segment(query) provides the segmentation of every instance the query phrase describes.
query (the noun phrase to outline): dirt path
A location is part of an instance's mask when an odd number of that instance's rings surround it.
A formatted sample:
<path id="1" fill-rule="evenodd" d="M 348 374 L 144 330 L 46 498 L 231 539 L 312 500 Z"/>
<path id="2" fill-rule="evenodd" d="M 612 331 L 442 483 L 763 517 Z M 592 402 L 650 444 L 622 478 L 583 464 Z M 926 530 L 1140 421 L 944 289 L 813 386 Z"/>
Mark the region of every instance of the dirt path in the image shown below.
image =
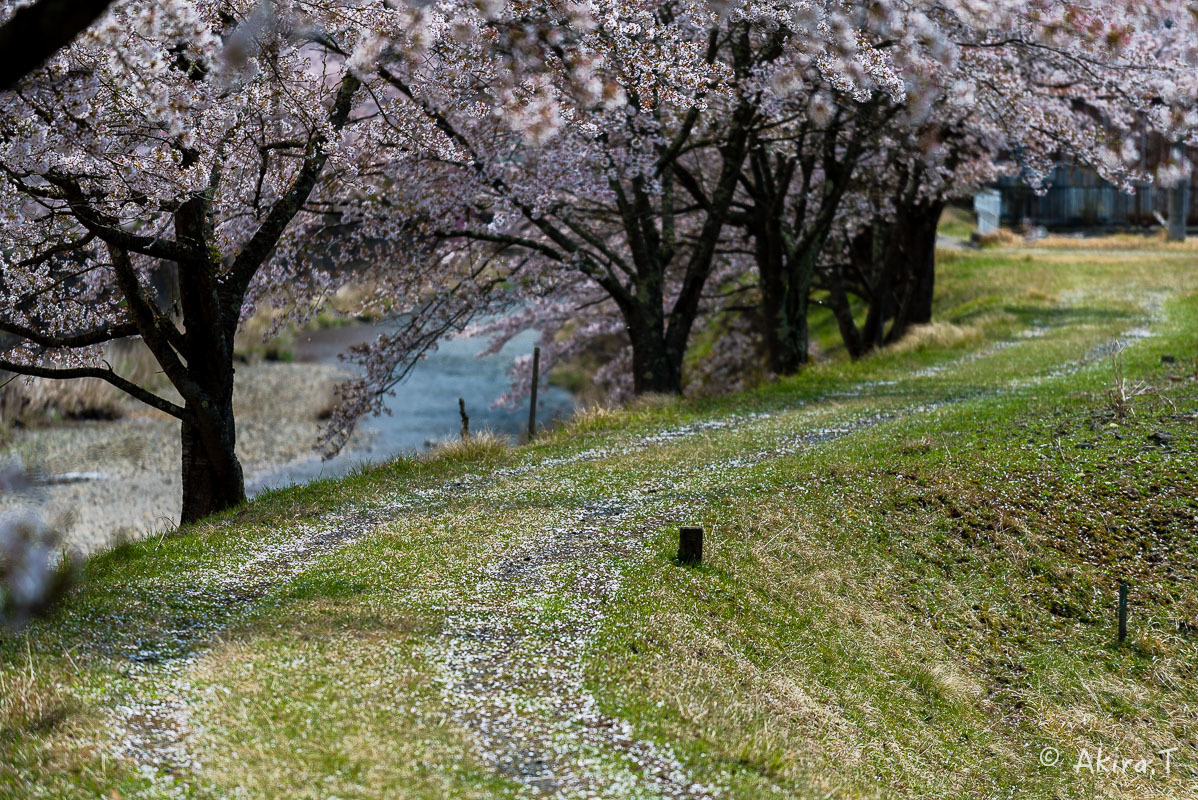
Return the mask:
<path id="1" fill-rule="evenodd" d="M 711 798 L 720 790 L 693 781 L 670 747 L 636 737 L 626 722 L 604 715 L 584 682 L 584 658 L 603 624 L 608 604 L 619 590 L 625 569 L 647 555 L 643 537 L 684 512 L 675 492 L 632 491 L 563 511 L 475 577 L 477 589 L 464 609 L 446 620 L 439 643 L 427 654 L 439 667 L 443 702 L 454 720 L 469 732 L 485 765 L 523 785 L 533 795 L 556 797 L 620 798 Z M 721 459 L 696 468 L 660 476 L 665 482 L 685 492 L 697 491 L 725 467 L 736 467 L 827 443 L 896 417 L 877 413 L 836 426 L 802 431 L 778 441 L 778 447 L 745 458 Z M 685 431 L 666 431 L 648 438 L 654 441 L 701 434 L 709 425 Z M 762 418 L 741 417 L 739 424 Z"/>
<path id="2" fill-rule="evenodd" d="M 480 569 L 473 579 L 476 590 L 448 620 L 427 655 L 438 666 L 442 699 L 453 720 L 469 733 L 481 761 L 536 796 L 707 798 L 718 795 L 720 789 L 694 783 L 670 747 L 637 738 L 626 722 L 604 715 L 584 682 L 584 661 L 627 569 L 646 556 L 644 537 L 686 511 L 681 495 L 701 491 L 726 468 L 742 467 L 836 441 L 864 429 L 976 397 L 970 395 L 868 414 L 832 426 L 781 431 L 768 447 L 660 476 L 677 491 L 630 490 L 593 502 L 560 508 L 502 557 Z M 255 601 L 314 565 L 316 561 L 418 507 L 429 514 L 463 491 L 475 491 L 516 477 L 550 473 L 564 465 L 609 458 L 665 443 L 768 421 L 777 414 L 737 415 L 656 432 L 620 446 L 593 449 L 565 458 L 534 461 L 485 475 L 466 475 L 429 490 L 409 493 L 388 504 L 339 508 L 292 538 L 270 544 L 192 594 L 197 616 L 124 654 L 137 695 L 113 709 L 117 755 L 133 760 L 143 770 L 177 782 L 202 775 L 189 748 L 191 726 L 188 672 L 216 635 L 245 614 Z M 986 394 L 1000 395 L 1108 356 L 1108 344 L 1075 361 L 1046 367 L 1040 374 Z M 872 384 L 864 384 L 839 396 L 861 397 Z M 990 348 L 992 353 L 1030 339 Z"/>
<path id="3" fill-rule="evenodd" d="M 477 752 L 489 767 L 523 785 L 533 796 L 627 798 L 638 797 L 701 798 L 716 796 L 719 789 L 693 782 L 670 748 L 637 738 L 626 723 L 603 715 L 583 679 L 584 658 L 602 625 L 607 604 L 620 588 L 623 571 L 644 554 L 643 534 L 680 515 L 677 497 L 635 491 L 560 512 L 507 555 L 475 576 L 477 590 L 466 608 L 446 621 L 440 643 L 428 655 L 439 665 L 443 702 L 456 722 L 471 732 Z M 682 492 L 697 492 L 726 468 L 740 468 L 820 446 L 883 423 L 929 412 L 979 396 L 969 395 L 856 417 L 836 425 L 799 430 L 779 437 L 773 446 L 661 477 Z M 716 430 L 741 427 L 774 415 L 761 414 L 732 417 L 664 431 L 639 439 L 629 449 L 642 448 Z M 998 396 L 1066 372 L 1073 372 L 1111 353 L 1119 340 L 1112 340 L 1081 358 L 985 394 Z M 915 378 L 929 377 L 1038 337 L 1043 331 L 996 345 Z M 578 461 L 611 456 L 618 453 L 592 450 L 580 455 Z M 1135 338 L 1148 334 L 1139 327 L 1119 338 Z"/>
<path id="4" fill-rule="evenodd" d="M 447 620 L 435 659 L 440 664 L 445 701 L 456 721 L 472 733 L 483 762 L 539 794 L 635 797 L 646 791 L 653 797 L 694 798 L 714 796 L 711 789 L 691 782 L 670 749 L 636 739 L 626 723 L 602 715 L 583 683 L 583 656 L 603 620 L 604 606 L 620 586 L 621 566 L 643 554 L 642 536 L 672 501 L 654 492 L 636 492 L 558 512 L 551 524 L 537 530 L 478 577 L 478 587 L 467 607 Z M 201 769 L 190 747 L 192 690 L 187 674 L 215 637 L 247 613 L 253 603 L 332 553 L 416 508 L 437 507 L 466 490 L 476 491 L 504 480 L 559 468 L 564 460 L 547 460 L 483 475 L 467 475 L 383 505 L 342 507 L 289 540 L 271 543 L 200 589 L 184 590 L 195 614 L 112 656 L 127 661 L 126 673 L 138 690 L 111 710 L 116 756 L 133 761 L 143 773 L 172 781 L 184 780 Z M 753 423 L 771 415 L 741 415 L 659 431 L 631 442 L 621 453 Z M 879 415 L 836 428 L 813 431 L 804 446 L 834 439 L 891 418 Z M 591 449 L 570 462 L 594 461 L 620 454 Z M 545 616 L 541 611 L 552 601 L 565 601 L 561 617 Z M 625 524 L 636 511 L 638 525 Z"/>
<path id="5" fill-rule="evenodd" d="M 560 514 L 554 527 L 522 544 L 479 576 L 478 590 L 465 609 L 446 620 L 440 642 L 431 655 L 440 666 L 441 695 L 454 720 L 471 733 L 484 764 L 542 796 L 711 798 L 710 788 L 691 782 L 685 769 L 669 749 L 637 738 L 626 723 L 602 714 L 584 683 L 583 656 L 603 620 L 604 608 L 620 585 L 620 560 L 636 553 L 640 544 L 637 530 L 620 529 L 635 498 L 617 497 Z"/>
<path id="6" fill-rule="evenodd" d="M 211 639 L 245 614 L 246 608 L 289 579 L 308 569 L 319 557 L 355 541 L 392 516 L 377 509 L 348 510 L 319 526 L 307 526 L 297 538 L 263 547 L 233 570 L 219 575 L 214 584 L 189 593 L 192 607 L 203 610 L 181 623 L 158 631 L 152 640 L 140 642 L 136 648 L 122 655 L 130 663 L 126 673 L 139 687 L 139 696 L 113 708 L 112 719 L 116 735 L 116 756 L 134 761 L 143 771 L 179 777 L 198 766 L 188 747 L 190 710 L 188 671 L 207 648 Z"/>

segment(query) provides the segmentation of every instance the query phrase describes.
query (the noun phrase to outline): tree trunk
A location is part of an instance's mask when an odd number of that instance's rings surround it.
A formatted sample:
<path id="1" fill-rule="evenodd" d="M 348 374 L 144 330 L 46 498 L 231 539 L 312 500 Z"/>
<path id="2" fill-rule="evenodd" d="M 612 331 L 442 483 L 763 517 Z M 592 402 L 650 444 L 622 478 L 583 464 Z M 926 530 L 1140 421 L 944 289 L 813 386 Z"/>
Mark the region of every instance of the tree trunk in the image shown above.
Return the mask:
<path id="1" fill-rule="evenodd" d="M 1190 187 L 1188 178 L 1180 180 L 1175 186 L 1168 188 L 1167 199 L 1168 221 L 1167 240 L 1171 242 L 1182 242 L 1186 240 L 1187 230 L 1188 204 Z M 1172 156 L 1179 164 L 1184 162 L 1185 155 L 1185 144 L 1180 142 L 1173 142 L 1172 147 Z"/>
<path id="2" fill-rule="evenodd" d="M 873 256 L 877 261 L 877 266 L 870 265 L 873 278 L 873 290 L 870 297 L 870 309 L 865 318 L 865 326 L 861 334 L 864 350 L 876 350 L 885 343 L 884 331 L 889 319 L 894 316 L 896 303 L 894 298 L 896 273 L 902 266 L 902 250 L 893 246 L 895 238 L 889 230 L 886 235 L 879 237 L 875 233 L 875 243 L 884 242 L 882 251 L 875 250 Z"/>
<path id="3" fill-rule="evenodd" d="M 785 304 L 779 303 L 764 304 L 764 338 L 770 370 L 777 375 L 782 376 L 796 374 L 807 361 L 807 324 L 805 312 L 788 313 Z"/>
<path id="4" fill-rule="evenodd" d="M 919 230 L 920 240 L 916 246 L 917 257 L 915 263 L 917 270 L 916 279 L 917 283 L 910 315 L 910 323 L 915 324 L 927 324 L 931 322 L 935 279 L 935 262 L 938 227 L 940 218 L 947 204 L 943 202 L 936 202 L 926 207 L 920 216 Z"/>
<path id="5" fill-rule="evenodd" d="M 762 333 L 771 372 L 778 375 L 792 374 L 799 369 L 800 363 L 792 347 L 794 338 L 790 329 L 791 321 L 787 308 L 789 292 L 788 277 L 782 265 L 783 255 L 775 227 L 761 218 L 754 227 L 754 239 L 761 286 Z"/>
<path id="6" fill-rule="evenodd" d="M 808 301 L 813 275 L 813 265 L 807 263 L 803 253 L 788 257 L 780 220 L 762 219 L 754 228 L 757 261 L 761 282 L 763 335 L 770 370 L 777 375 L 783 376 L 797 373 L 808 360 L 808 334 L 807 315 Z"/>
<path id="7" fill-rule="evenodd" d="M 888 255 L 903 259 L 896 271 L 905 277 L 902 298 L 895 315 L 893 324 L 885 339 L 888 344 L 896 342 L 903 337 L 912 325 L 925 324 L 931 322 L 935 272 L 935 251 L 938 223 L 945 206 L 942 201 L 929 204 L 918 204 L 904 214 L 905 224 L 900 236 L 901 252 Z"/>
<path id="8" fill-rule="evenodd" d="M 222 286 L 216 278 L 221 263 L 209 252 L 206 259 L 177 270 L 180 307 L 183 323 L 182 351 L 187 363 L 189 380 L 179 389 L 185 400 L 185 414 L 181 427 L 183 493 L 181 523 L 188 523 L 239 504 L 246 499 L 242 469 L 235 452 L 236 429 L 233 405 L 233 339 L 244 292 Z M 214 239 L 203 198 L 194 198 L 181 206 L 174 217 L 179 240 L 203 244 Z"/>
<path id="9" fill-rule="evenodd" d="M 851 305 L 844 287 L 844 282 L 840 264 L 833 264 L 829 270 L 828 305 L 833 314 L 843 341 L 851 358 L 855 360 L 863 356 L 867 350 L 860 331 L 853 316 Z"/>
<path id="10" fill-rule="evenodd" d="M 242 468 L 235 453 L 235 427 L 231 401 L 222 408 L 188 409 L 204 415 L 203 426 L 209 435 L 205 436 L 200 424 L 191 420 L 183 421 L 181 427 L 182 453 L 182 504 L 181 523 L 192 522 L 242 503 L 246 498 Z"/>
<path id="11" fill-rule="evenodd" d="M 681 394 L 681 354 L 672 354 L 667 347 L 663 319 L 642 318 L 651 316 L 651 312 L 638 305 L 634 308 L 642 313 L 634 313 L 636 318 L 627 321 L 632 346 L 634 389 L 636 395 L 650 393 Z"/>

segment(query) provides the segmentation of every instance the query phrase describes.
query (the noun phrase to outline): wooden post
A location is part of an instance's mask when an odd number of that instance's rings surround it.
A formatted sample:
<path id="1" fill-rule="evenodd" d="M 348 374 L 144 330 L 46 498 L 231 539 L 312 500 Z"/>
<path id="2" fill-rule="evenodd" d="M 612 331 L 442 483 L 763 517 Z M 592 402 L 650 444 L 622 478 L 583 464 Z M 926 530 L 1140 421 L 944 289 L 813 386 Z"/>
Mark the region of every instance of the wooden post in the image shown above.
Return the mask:
<path id="1" fill-rule="evenodd" d="M 1126 638 L 1127 632 L 1128 600 L 1129 585 L 1125 582 L 1121 582 L 1119 589 L 1118 628 L 1118 639 L 1119 643 L 1123 643 Z"/>
<path id="2" fill-rule="evenodd" d="M 1189 178 L 1183 178 L 1174 186 L 1169 188 L 1167 193 L 1168 213 L 1168 227 L 1167 240 L 1171 242 L 1182 242 L 1186 240 L 1190 185 Z M 1186 152 L 1184 143 L 1176 142 L 1172 146 L 1173 156 L 1179 165 L 1184 158 Z"/>
<path id="3" fill-rule="evenodd" d="M 461 439 L 465 440 L 469 438 L 469 418 L 467 414 L 465 405 L 464 398 L 459 398 L 459 411 L 461 422 Z"/>
<path id="4" fill-rule="evenodd" d="M 540 347 L 534 347 L 532 371 L 531 396 L 530 401 L 528 431 L 528 438 L 530 442 L 534 439 L 536 432 L 536 417 L 537 401 L 539 378 L 539 363 Z"/>
<path id="5" fill-rule="evenodd" d="M 678 559 L 680 564 L 697 565 L 702 562 L 703 536 L 704 533 L 702 527 L 680 527 Z"/>

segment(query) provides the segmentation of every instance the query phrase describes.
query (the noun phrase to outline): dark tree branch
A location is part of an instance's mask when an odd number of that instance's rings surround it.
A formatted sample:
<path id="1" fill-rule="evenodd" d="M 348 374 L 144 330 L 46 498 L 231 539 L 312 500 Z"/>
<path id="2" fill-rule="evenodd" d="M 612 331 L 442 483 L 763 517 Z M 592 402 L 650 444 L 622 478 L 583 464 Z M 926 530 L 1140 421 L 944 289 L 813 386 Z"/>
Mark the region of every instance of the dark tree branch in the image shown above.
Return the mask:
<path id="1" fill-rule="evenodd" d="M 46 180 L 60 190 L 72 214 L 89 233 L 116 248 L 168 261 L 187 262 L 194 260 L 196 255 L 192 249 L 173 241 L 156 237 L 139 236 L 121 229 L 116 222 L 104 216 L 89 204 L 86 196 L 75 178 L 51 173 L 44 176 Z M 28 185 L 21 185 L 21 190 L 36 195 Z"/>
<path id="2" fill-rule="evenodd" d="M 43 0 L 20 9 L 0 29 L 0 52 L 5 56 L 0 61 L 0 90 L 9 90 L 26 75 L 36 69 L 59 50 L 67 45 L 104 13 L 112 0 Z"/>
<path id="3" fill-rule="evenodd" d="M 239 298 L 249 284 L 253 276 L 275 247 L 287 226 L 303 206 L 314 189 L 328 157 L 326 149 L 327 142 L 325 136 L 318 136 L 309 144 L 301 170 L 289 191 L 274 203 L 260 227 L 234 260 L 231 271 L 232 284 Z M 340 131 L 347 123 L 352 108 L 353 98 L 361 84 L 357 77 L 348 71 L 341 81 L 329 119 L 332 131 Z"/>
<path id="4" fill-rule="evenodd" d="M 0 369 L 17 374 L 48 379 L 69 379 L 92 378 L 103 380 L 146 404 L 177 418 L 184 419 L 186 415 L 185 409 L 169 401 L 118 375 L 109 367 L 51 368 L 20 364 L 0 359 Z"/>
<path id="5" fill-rule="evenodd" d="M 52 336 L 22 325 L 0 319 L 0 331 L 14 335 L 45 348 L 77 348 L 100 344 L 118 339 L 139 335 L 138 327 L 132 322 L 116 323 L 89 331 L 57 336 Z"/>

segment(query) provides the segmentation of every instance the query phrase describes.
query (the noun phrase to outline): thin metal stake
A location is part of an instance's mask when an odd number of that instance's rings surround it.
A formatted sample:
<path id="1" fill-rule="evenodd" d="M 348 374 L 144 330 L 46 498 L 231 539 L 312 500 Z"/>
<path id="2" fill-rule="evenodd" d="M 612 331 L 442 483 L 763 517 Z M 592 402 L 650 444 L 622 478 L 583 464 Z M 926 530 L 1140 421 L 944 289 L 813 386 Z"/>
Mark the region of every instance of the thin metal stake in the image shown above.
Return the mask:
<path id="1" fill-rule="evenodd" d="M 528 440 L 532 441 L 536 433 L 536 417 L 537 401 L 539 378 L 539 367 L 540 347 L 534 347 L 532 371 L 532 379 L 528 429 Z"/>

